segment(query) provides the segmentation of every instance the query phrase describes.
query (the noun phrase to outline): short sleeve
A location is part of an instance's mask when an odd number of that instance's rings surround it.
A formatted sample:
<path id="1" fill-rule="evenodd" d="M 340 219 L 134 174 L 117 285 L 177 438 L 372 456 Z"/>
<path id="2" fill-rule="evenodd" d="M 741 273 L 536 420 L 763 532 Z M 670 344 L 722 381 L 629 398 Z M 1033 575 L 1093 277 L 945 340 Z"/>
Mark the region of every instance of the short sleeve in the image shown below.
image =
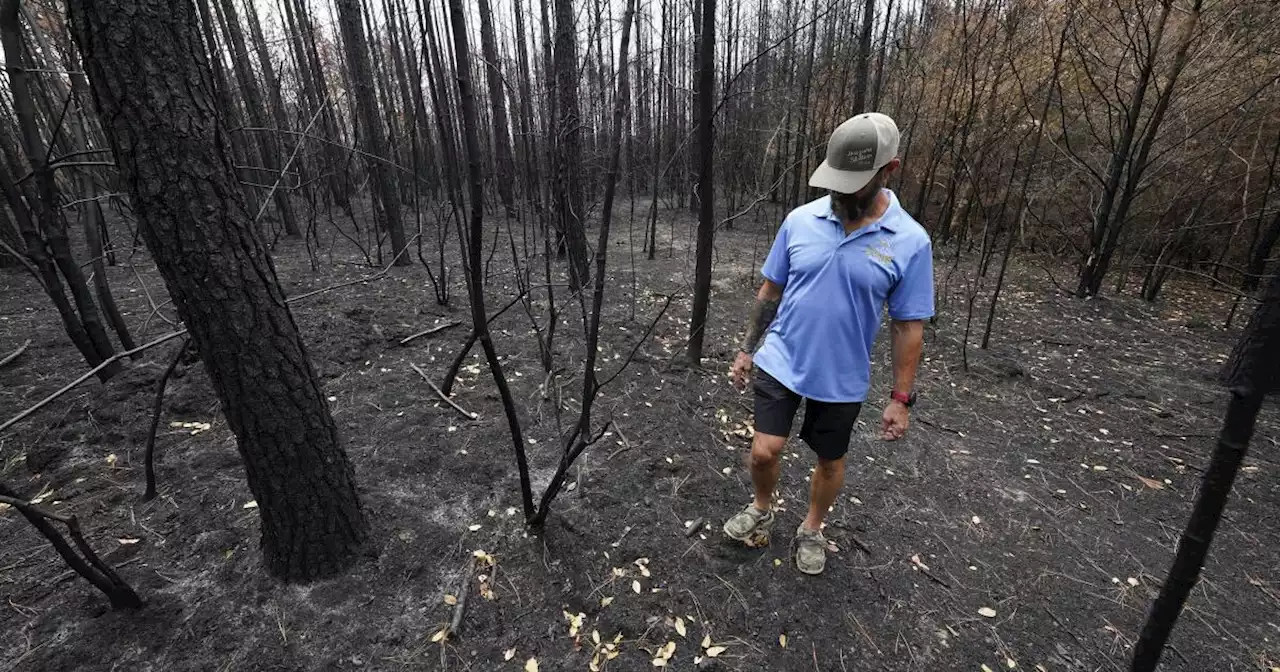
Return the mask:
<path id="1" fill-rule="evenodd" d="M 932 247 L 930 242 L 926 242 L 907 262 L 900 278 L 888 297 L 889 315 L 891 319 L 901 321 L 918 320 L 930 318 L 934 315 L 934 293 Z"/>
<path id="2" fill-rule="evenodd" d="M 772 246 L 764 262 L 761 273 L 765 278 L 779 285 L 786 285 L 789 273 L 789 260 L 788 243 L 790 223 L 787 218 L 779 229 Z"/>

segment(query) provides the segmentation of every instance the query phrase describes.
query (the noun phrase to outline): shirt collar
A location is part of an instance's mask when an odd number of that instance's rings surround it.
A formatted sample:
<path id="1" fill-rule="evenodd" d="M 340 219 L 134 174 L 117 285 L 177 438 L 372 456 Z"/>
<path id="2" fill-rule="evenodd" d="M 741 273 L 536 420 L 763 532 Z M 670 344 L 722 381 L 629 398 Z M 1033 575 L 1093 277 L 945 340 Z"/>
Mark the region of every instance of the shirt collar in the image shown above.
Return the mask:
<path id="1" fill-rule="evenodd" d="M 889 216 L 891 212 L 898 204 L 898 200 L 893 191 L 886 188 L 891 201 L 879 219 L 873 222 L 864 231 L 869 232 L 882 229 L 890 233 L 897 233 L 897 228 L 893 218 Z M 819 216 L 842 227 L 844 222 L 834 213 L 831 203 L 831 198 L 829 194 L 824 197 Z"/>

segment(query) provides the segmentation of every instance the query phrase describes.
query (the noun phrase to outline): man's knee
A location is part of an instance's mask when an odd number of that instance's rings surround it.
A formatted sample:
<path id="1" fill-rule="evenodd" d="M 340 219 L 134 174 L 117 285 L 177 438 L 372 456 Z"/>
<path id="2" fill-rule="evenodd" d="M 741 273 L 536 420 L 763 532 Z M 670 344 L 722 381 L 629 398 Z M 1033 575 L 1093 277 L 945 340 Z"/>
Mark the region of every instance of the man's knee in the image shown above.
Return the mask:
<path id="1" fill-rule="evenodd" d="M 756 434 L 752 446 L 750 457 L 751 467 L 767 467 L 776 462 L 786 443 L 786 437 L 779 437 L 768 435 Z"/>
<path id="2" fill-rule="evenodd" d="M 845 469 L 845 457 L 832 460 L 820 458 L 816 469 L 819 475 L 824 478 L 836 478 L 842 475 Z"/>

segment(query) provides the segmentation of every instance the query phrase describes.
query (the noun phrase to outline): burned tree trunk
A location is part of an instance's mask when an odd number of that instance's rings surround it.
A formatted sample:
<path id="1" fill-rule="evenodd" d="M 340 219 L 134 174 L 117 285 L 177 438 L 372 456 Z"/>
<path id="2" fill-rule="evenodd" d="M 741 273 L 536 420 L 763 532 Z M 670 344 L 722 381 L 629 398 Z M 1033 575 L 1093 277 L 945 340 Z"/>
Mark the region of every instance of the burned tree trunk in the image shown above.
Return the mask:
<path id="1" fill-rule="evenodd" d="M 257 9 L 252 2 L 247 2 L 245 6 L 251 37 L 268 94 L 270 111 L 276 129 L 274 133 L 262 133 L 261 137 L 264 148 L 264 156 L 271 155 L 275 170 L 266 184 L 272 192 L 278 208 L 281 213 L 286 234 L 292 236 L 301 234 L 289 195 L 290 185 L 285 175 L 289 170 L 296 142 L 286 133 L 289 129 L 288 115 L 284 104 L 281 88 L 261 26 Z"/>
<path id="2" fill-rule="evenodd" d="M 1131 668 L 1132 672 L 1150 672 L 1156 669 L 1163 649 L 1187 598 L 1197 582 L 1215 532 L 1219 524 L 1236 475 L 1246 455 L 1258 413 L 1266 395 L 1280 391 L 1280 274 L 1271 280 L 1265 297 L 1251 319 L 1234 351 L 1229 365 L 1228 385 L 1230 394 L 1223 426 L 1208 466 L 1203 474 L 1198 495 L 1179 543 L 1172 567 L 1149 613 L 1135 648 Z"/>
<path id="3" fill-rule="evenodd" d="M 535 517 L 529 521 L 531 526 L 537 527 L 544 524 L 549 513 L 551 504 L 564 485 L 569 468 L 595 440 L 590 434 L 592 409 L 603 384 L 597 379 L 597 362 L 601 317 L 606 284 L 607 254 L 615 193 L 618 180 L 623 124 L 629 113 L 630 97 L 627 67 L 631 27 L 635 10 L 635 0 L 627 0 L 622 21 L 617 89 L 614 101 L 613 120 L 607 170 L 604 180 L 604 200 L 597 242 L 596 266 L 590 311 L 587 317 L 584 349 L 582 403 L 577 423 L 562 445 L 561 459 L 542 496 Z M 705 0 L 713 4 L 715 0 Z"/>
<path id="4" fill-rule="evenodd" d="M 85 66 L 105 129 L 136 211 L 141 235 L 153 256 L 210 377 L 238 446 L 261 517 L 263 551 L 268 571 L 287 580 L 308 580 L 338 573 L 353 563 L 368 533 L 349 462 L 263 242 L 257 234 L 236 181 L 227 136 L 215 108 L 212 77 L 200 37 L 196 11 L 191 0 L 75 0 L 68 3 L 72 31 L 84 55 Z"/>
<path id="5" fill-rule="evenodd" d="M 0 206 L 0 268 L 3 268 L 20 264 L 23 260 L 22 255 L 25 247 L 21 241 L 17 226 L 10 218 L 6 209 Z"/>
<path id="6" fill-rule="evenodd" d="M 31 92 L 30 77 L 23 64 L 22 28 L 19 17 L 19 0 L 5 0 L 0 6 L 0 40 L 9 66 L 8 73 L 21 144 L 31 166 L 35 188 L 28 200 L 34 219 L 22 217 L 21 199 L 16 188 L 5 192 L 20 224 L 28 258 L 40 272 L 45 290 L 57 308 L 69 337 L 92 367 L 110 359 L 114 351 L 83 273 L 73 257 L 64 216 L 59 206 L 58 189 L 50 159 L 50 152 L 43 141 Z M 113 363 L 99 371 L 99 378 L 105 382 L 121 370 L 119 363 Z M 61 278 L 65 278 L 74 306 L 65 297 Z M 12 175 L 10 184 L 18 184 L 20 176 Z"/>
<path id="7" fill-rule="evenodd" d="M 694 367 L 701 364 L 711 284 L 711 266 L 715 233 L 714 211 L 714 129 L 712 111 L 715 69 L 714 47 L 715 43 L 715 0 L 703 0 L 702 23 L 698 48 L 701 50 L 699 79 L 698 116 L 699 121 L 698 134 L 700 151 L 699 182 L 699 221 L 697 231 L 696 263 L 692 315 L 690 325 L 689 358 Z"/>
<path id="8" fill-rule="evenodd" d="M 457 70 L 457 83 L 462 116 L 464 150 L 466 154 L 470 205 L 467 252 L 469 259 L 467 266 L 468 281 L 474 332 L 481 344 L 505 411 L 518 468 L 525 516 L 529 520 L 534 514 L 531 481 L 518 417 L 512 396 L 491 338 L 485 311 L 481 248 L 483 244 L 483 225 L 482 177 L 475 96 L 471 78 L 470 55 L 463 8 L 460 0 L 448 0 Z"/>
<path id="9" fill-rule="evenodd" d="M 581 173 L 582 158 L 581 141 L 581 116 L 578 92 L 578 71 L 577 40 L 574 24 L 574 10 L 572 0 L 555 0 L 554 85 L 557 111 L 556 122 L 554 200 L 559 233 L 567 243 L 570 268 L 570 284 L 576 290 L 584 287 L 589 278 L 589 262 L 584 227 L 585 207 Z"/>
<path id="10" fill-rule="evenodd" d="M 1088 254 L 1080 270 L 1076 296 L 1083 298 L 1096 295 L 1108 271 L 1122 231 L 1127 224 L 1128 212 L 1139 190 L 1142 177 L 1147 168 L 1150 151 L 1172 99 L 1178 79 L 1189 61 L 1190 48 L 1201 16 L 1203 0 L 1196 0 L 1190 9 L 1168 73 L 1162 79 L 1153 73 L 1159 55 L 1158 50 L 1172 10 L 1172 0 L 1161 0 L 1162 9 L 1148 57 L 1136 82 L 1118 147 L 1112 153 L 1102 196 L 1094 213 Z M 1158 100 L 1144 123 L 1140 118 L 1143 102 L 1154 76 Z"/>
<path id="11" fill-rule="evenodd" d="M 363 27 L 359 0 L 337 0 L 338 20 L 353 89 L 358 118 L 357 122 L 364 151 L 374 157 L 367 163 L 383 211 L 385 224 L 391 243 L 396 265 L 408 265 L 412 261 L 404 252 L 407 245 L 401 218 L 400 197 L 396 182 L 385 162 L 388 158 L 388 146 L 379 111 L 368 47 Z"/>
<path id="12" fill-rule="evenodd" d="M 0 483 L 0 501 L 15 507 L 50 544 L 72 570 L 88 581 L 107 596 L 113 609 L 136 609 L 143 606 L 143 602 L 131 586 L 122 579 L 111 566 L 106 563 L 92 550 L 82 533 L 76 515 L 65 516 L 52 513 L 34 505 L 18 496 L 16 492 Z M 58 531 L 51 521 L 64 523 L 75 545 L 74 549 Z"/>
<path id="13" fill-rule="evenodd" d="M 229 128 L 236 129 L 243 125 L 238 105 L 232 97 L 230 85 L 221 54 L 221 48 L 217 39 L 217 27 L 209 4 L 210 0 L 197 0 L 197 5 L 201 18 L 201 23 L 214 79 L 214 88 L 219 111 Z M 257 162 L 256 149 L 245 140 L 250 135 L 242 131 L 232 134 L 231 143 L 239 165 L 251 165 Z M 256 190 L 246 186 L 252 200 L 256 200 Z"/>
<path id="14" fill-rule="evenodd" d="M 525 166 L 525 183 L 526 197 L 532 201 L 543 225 L 547 224 L 547 218 L 542 197 L 542 183 L 540 165 L 542 159 L 536 142 L 533 109 L 533 97 L 523 9 L 524 0 L 516 0 L 514 7 L 516 34 L 516 47 L 520 103 L 519 108 L 519 120 L 521 156 L 520 163 Z"/>
<path id="15" fill-rule="evenodd" d="M 891 28 L 897 28 L 893 20 L 894 0 L 889 0 L 886 10 L 881 40 L 876 64 L 874 77 L 870 92 L 871 100 L 870 109 L 875 110 L 879 109 L 882 96 L 882 91 L 886 62 L 888 56 Z"/>
<path id="16" fill-rule="evenodd" d="M 499 66 L 499 60 L 490 7 L 489 0 L 478 0 L 478 12 L 480 17 L 482 50 L 486 67 L 490 105 L 492 110 L 494 161 L 498 192 L 509 217 L 513 217 L 516 211 L 513 194 L 513 182 L 514 176 L 511 141 L 508 129 L 508 117 L 504 89 L 504 82 Z"/>
<path id="17" fill-rule="evenodd" d="M 867 106 L 867 99 L 871 75 L 871 46 L 875 13 L 874 0 L 864 0 L 864 10 L 858 43 L 855 86 L 853 97 L 852 110 L 855 114 L 871 111 Z"/>
<path id="18" fill-rule="evenodd" d="M 320 109 L 320 127 L 325 137 L 336 142 L 340 140 L 339 128 L 320 67 L 314 40 L 314 30 L 305 4 L 297 0 L 282 0 L 287 27 L 286 31 L 293 43 L 298 64 L 299 88 L 306 93 L 312 104 L 312 109 Z M 345 158 L 342 149 L 335 144 L 325 143 L 319 152 L 327 164 L 323 171 L 327 176 L 326 182 L 334 203 L 341 208 L 349 208 L 351 186 L 345 166 Z"/>
<path id="19" fill-rule="evenodd" d="M 231 48 L 232 62 L 244 99 L 250 123 L 256 128 L 264 128 L 268 126 L 266 107 L 256 76 L 252 69 L 246 44 L 233 0 L 221 0 L 222 14 L 225 18 L 224 33 Z M 257 136 L 261 150 L 262 166 L 252 166 L 258 170 L 246 171 L 247 182 L 271 185 L 278 175 L 284 160 L 277 135 L 258 131 Z M 286 190 L 274 189 L 273 197 L 277 211 L 288 235 L 298 235 L 300 231 Z M 268 81 L 267 86 L 272 87 L 272 82 Z M 268 180 L 263 179 L 264 175 L 269 176 Z"/>

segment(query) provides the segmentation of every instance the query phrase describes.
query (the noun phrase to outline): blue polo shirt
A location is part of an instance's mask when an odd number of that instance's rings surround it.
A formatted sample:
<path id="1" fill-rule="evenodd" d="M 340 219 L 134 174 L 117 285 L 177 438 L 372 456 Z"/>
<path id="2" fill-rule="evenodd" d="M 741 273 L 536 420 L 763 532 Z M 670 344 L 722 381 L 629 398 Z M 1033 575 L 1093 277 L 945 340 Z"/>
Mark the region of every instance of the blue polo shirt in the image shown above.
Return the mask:
<path id="1" fill-rule="evenodd" d="M 829 195 L 804 205 L 787 214 L 761 271 L 765 278 L 785 287 L 779 310 L 753 360 L 756 365 L 802 397 L 827 402 L 865 402 L 869 385 L 871 353 L 885 305 L 892 320 L 930 319 L 934 312 L 933 270 L 931 242 L 926 231 L 901 206 L 895 194 L 886 189 L 891 201 L 884 214 L 876 221 L 846 235 L 839 217 L 833 214 Z"/>

